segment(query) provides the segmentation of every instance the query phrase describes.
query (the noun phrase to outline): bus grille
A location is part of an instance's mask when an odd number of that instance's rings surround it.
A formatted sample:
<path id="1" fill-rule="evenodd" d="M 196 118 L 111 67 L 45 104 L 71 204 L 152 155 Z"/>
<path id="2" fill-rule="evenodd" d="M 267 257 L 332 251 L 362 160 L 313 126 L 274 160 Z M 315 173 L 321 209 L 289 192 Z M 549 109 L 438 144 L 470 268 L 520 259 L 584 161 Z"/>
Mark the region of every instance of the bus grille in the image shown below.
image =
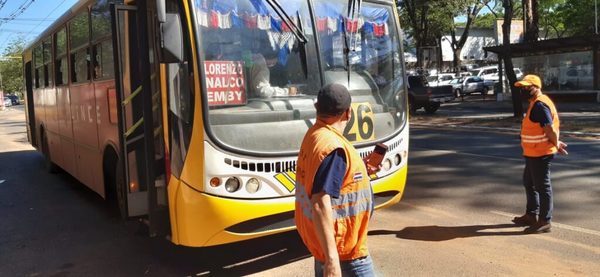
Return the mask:
<path id="1" fill-rule="evenodd" d="M 296 171 L 296 160 L 281 161 L 265 162 L 256 162 L 226 158 L 225 157 L 224 163 L 235 168 L 236 168 L 253 172 L 262 172 L 269 173 L 274 172 L 278 173 L 281 172 Z M 389 145 L 388 146 L 388 151 L 392 151 L 396 148 L 402 143 L 402 138 Z M 372 151 L 372 149 L 367 150 L 358 152 L 362 158 L 367 157 Z"/>
<path id="2" fill-rule="evenodd" d="M 224 162 L 229 165 L 239 169 L 246 170 L 254 172 L 267 172 L 265 173 L 274 172 L 280 172 L 295 171 L 296 167 L 296 160 L 290 161 L 263 162 L 251 162 L 238 160 L 234 160 L 229 158 L 225 158 Z"/>

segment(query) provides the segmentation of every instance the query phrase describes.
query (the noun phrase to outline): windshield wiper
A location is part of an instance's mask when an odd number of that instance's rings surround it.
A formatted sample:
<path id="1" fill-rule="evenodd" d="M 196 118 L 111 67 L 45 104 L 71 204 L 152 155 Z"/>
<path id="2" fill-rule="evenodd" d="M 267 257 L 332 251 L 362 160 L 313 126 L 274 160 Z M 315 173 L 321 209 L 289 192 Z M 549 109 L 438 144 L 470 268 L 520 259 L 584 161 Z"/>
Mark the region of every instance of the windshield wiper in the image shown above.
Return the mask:
<path id="1" fill-rule="evenodd" d="M 273 9 L 283 21 L 289 27 L 291 31 L 298 40 L 303 44 L 307 43 L 308 40 L 303 31 L 302 31 L 285 11 L 281 6 L 277 0 L 266 0 L 266 1 Z"/>
<path id="2" fill-rule="evenodd" d="M 348 18 L 353 24 L 357 24 L 356 28 L 358 33 L 358 21 L 354 22 L 355 19 L 359 18 L 360 14 L 360 10 L 362 6 L 362 0 L 349 0 L 348 13 Z M 350 40 L 351 50 L 355 52 L 357 40 L 356 36 L 352 31 L 350 35 Z"/>
<path id="3" fill-rule="evenodd" d="M 348 38 L 346 30 L 346 23 L 344 20 L 342 23 L 342 31 L 344 42 L 343 54 L 344 56 L 344 62 L 346 67 L 347 75 L 348 89 L 350 86 L 350 75 L 351 67 L 349 57 L 349 47 Z"/>
<path id="4" fill-rule="evenodd" d="M 352 24 L 357 24 L 356 28 L 358 28 L 358 22 L 354 22 L 355 18 L 360 14 L 360 10 L 362 5 L 362 0 L 349 0 L 347 10 L 347 21 L 343 21 L 342 27 L 342 31 L 344 38 L 344 47 L 343 54 L 344 52 L 345 61 L 347 69 L 347 74 L 348 88 L 350 88 L 351 68 L 352 66 L 350 62 L 349 55 L 350 50 L 355 51 L 356 41 L 356 35 L 353 35 L 354 32 L 350 31 L 350 36 L 348 38 L 346 22 L 352 22 Z M 350 28 L 354 30 L 354 27 Z M 354 45 L 352 44 L 354 39 Z M 352 46 L 352 49 L 349 47 Z"/>
<path id="5" fill-rule="evenodd" d="M 307 78 L 308 77 L 307 72 L 307 61 L 306 48 L 305 43 L 301 43 L 297 46 L 299 47 L 301 62 L 302 68 L 305 78 Z M 300 15 L 299 10 L 297 13 L 298 23 L 298 27 L 303 34 L 304 30 L 301 16 Z"/>

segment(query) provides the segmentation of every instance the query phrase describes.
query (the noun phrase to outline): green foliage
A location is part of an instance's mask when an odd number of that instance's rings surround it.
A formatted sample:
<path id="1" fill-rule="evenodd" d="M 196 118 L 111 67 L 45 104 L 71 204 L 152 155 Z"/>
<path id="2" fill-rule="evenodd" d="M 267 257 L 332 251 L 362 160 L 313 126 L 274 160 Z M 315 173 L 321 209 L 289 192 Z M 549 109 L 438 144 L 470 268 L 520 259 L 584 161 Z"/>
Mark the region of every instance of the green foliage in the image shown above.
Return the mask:
<path id="1" fill-rule="evenodd" d="M 2 88 L 5 93 L 15 93 L 22 96 L 23 88 L 23 71 L 21 54 L 26 46 L 25 40 L 18 37 L 9 42 L 0 60 L 0 72 L 2 80 Z"/>
<path id="2" fill-rule="evenodd" d="M 555 15 L 562 19 L 562 28 L 564 28 L 566 32 L 565 34 L 569 36 L 582 36 L 596 33 L 594 27 L 595 21 L 594 4 L 595 4 L 594 0 L 581 0 L 577 1 L 564 1 L 564 4 L 557 4 Z"/>
<path id="3" fill-rule="evenodd" d="M 467 8 L 480 2 L 482 0 L 406 0 L 399 3 L 400 11 L 400 17 L 401 23 L 409 37 L 413 37 L 417 40 L 419 45 L 436 45 L 440 38 L 448 33 L 455 28 L 454 22 L 454 18 L 467 15 Z"/>
<path id="4" fill-rule="evenodd" d="M 492 13 L 487 13 L 485 14 L 479 15 L 475 21 L 474 22 L 472 26 L 478 28 L 493 28 L 496 21 L 497 20 L 496 16 Z M 499 14 L 500 17 L 503 14 Z"/>

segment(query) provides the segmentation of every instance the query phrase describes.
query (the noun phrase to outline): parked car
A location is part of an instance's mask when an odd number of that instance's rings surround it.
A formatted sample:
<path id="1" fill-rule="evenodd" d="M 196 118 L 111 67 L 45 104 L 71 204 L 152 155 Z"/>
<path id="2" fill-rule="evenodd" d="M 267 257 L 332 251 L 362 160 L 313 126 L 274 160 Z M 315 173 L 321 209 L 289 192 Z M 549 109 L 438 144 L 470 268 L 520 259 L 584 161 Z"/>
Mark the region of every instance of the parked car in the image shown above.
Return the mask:
<path id="1" fill-rule="evenodd" d="M 434 87 L 429 86 L 429 84 L 425 76 L 419 75 L 414 76 L 408 76 L 408 84 L 410 112 L 413 113 L 420 108 L 424 108 L 426 112 L 432 114 L 436 112 L 442 103 L 449 102 L 454 99 L 453 89 L 451 85 L 446 85 Z"/>
<path id="2" fill-rule="evenodd" d="M 483 79 L 492 77 L 495 73 L 496 77 L 498 73 L 498 66 L 496 65 L 492 66 L 488 66 L 477 68 L 470 70 L 472 76 L 477 76 L 483 78 Z"/>
<path id="3" fill-rule="evenodd" d="M 18 96 L 12 94 L 10 95 L 5 95 L 4 98 L 7 98 L 11 100 L 11 104 L 14 105 L 19 105 L 20 103 Z"/>
<path id="4" fill-rule="evenodd" d="M 4 107 L 8 107 L 12 106 L 12 100 L 9 98 L 4 98 L 4 104 L 3 102 Z"/>
<path id="5" fill-rule="evenodd" d="M 454 78 L 455 74 L 453 73 L 440 73 L 436 75 L 431 75 L 427 77 L 427 81 L 429 82 L 429 86 L 433 87 L 436 86 L 444 85 L 448 85 L 450 81 Z"/>
<path id="6" fill-rule="evenodd" d="M 473 69 L 470 72 L 472 76 L 478 76 L 482 78 L 492 84 L 499 81 L 499 73 L 497 64 L 492 66 L 487 66 L 479 68 Z M 523 74 L 520 68 L 513 68 L 516 76 L 517 80 L 521 80 L 523 78 Z"/>
<path id="7" fill-rule="evenodd" d="M 466 77 L 462 77 L 456 78 L 449 82 L 452 86 L 455 97 L 462 97 L 466 95 L 469 95 L 473 93 L 480 93 L 485 96 L 491 88 L 485 85 L 484 81 L 481 77 L 473 76 L 468 76 Z"/>

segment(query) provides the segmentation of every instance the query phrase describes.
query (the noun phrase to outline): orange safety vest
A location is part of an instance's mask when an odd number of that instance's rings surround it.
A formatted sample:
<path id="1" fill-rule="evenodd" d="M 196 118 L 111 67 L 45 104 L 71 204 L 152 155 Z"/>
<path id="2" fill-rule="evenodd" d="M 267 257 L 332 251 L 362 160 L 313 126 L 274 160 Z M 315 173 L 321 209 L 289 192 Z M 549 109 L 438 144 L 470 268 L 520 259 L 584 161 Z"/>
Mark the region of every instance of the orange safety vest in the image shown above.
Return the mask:
<path id="1" fill-rule="evenodd" d="M 521 136 L 521 144 L 523 151 L 523 155 L 527 157 L 539 157 L 555 153 L 558 151 L 557 147 L 553 144 L 549 140 L 540 124 L 530 120 L 530 114 L 535 103 L 539 101 L 547 105 L 550 109 L 552 117 L 552 127 L 558 134 L 560 125 L 557 111 L 551 99 L 545 95 L 541 94 L 530 102 L 529 105 L 526 116 L 522 121 Z"/>
<path id="2" fill-rule="evenodd" d="M 325 262 L 325 254 L 320 246 L 312 216 L 311 194 L 315 175 L 322 161 L 334 150 L 340 148 L 344 150 L 346 158 L 347 166 L 338 199 L 331 198 L 335 237 L 340 260 L 345 261 L 368 256 L 368 252 L 366 243 L 368 230 L 367 226 L 373 209 L 373 195 L 368 174 L 363 160 L 349 141 L 338 131 L 318 119 L 316 124 L 310 128 L 304 138 L 298 158 L 296 177 L 296 186 L 295 219 L 297 229 L 304 243 L 315 258 L 320 261 Z"/>

